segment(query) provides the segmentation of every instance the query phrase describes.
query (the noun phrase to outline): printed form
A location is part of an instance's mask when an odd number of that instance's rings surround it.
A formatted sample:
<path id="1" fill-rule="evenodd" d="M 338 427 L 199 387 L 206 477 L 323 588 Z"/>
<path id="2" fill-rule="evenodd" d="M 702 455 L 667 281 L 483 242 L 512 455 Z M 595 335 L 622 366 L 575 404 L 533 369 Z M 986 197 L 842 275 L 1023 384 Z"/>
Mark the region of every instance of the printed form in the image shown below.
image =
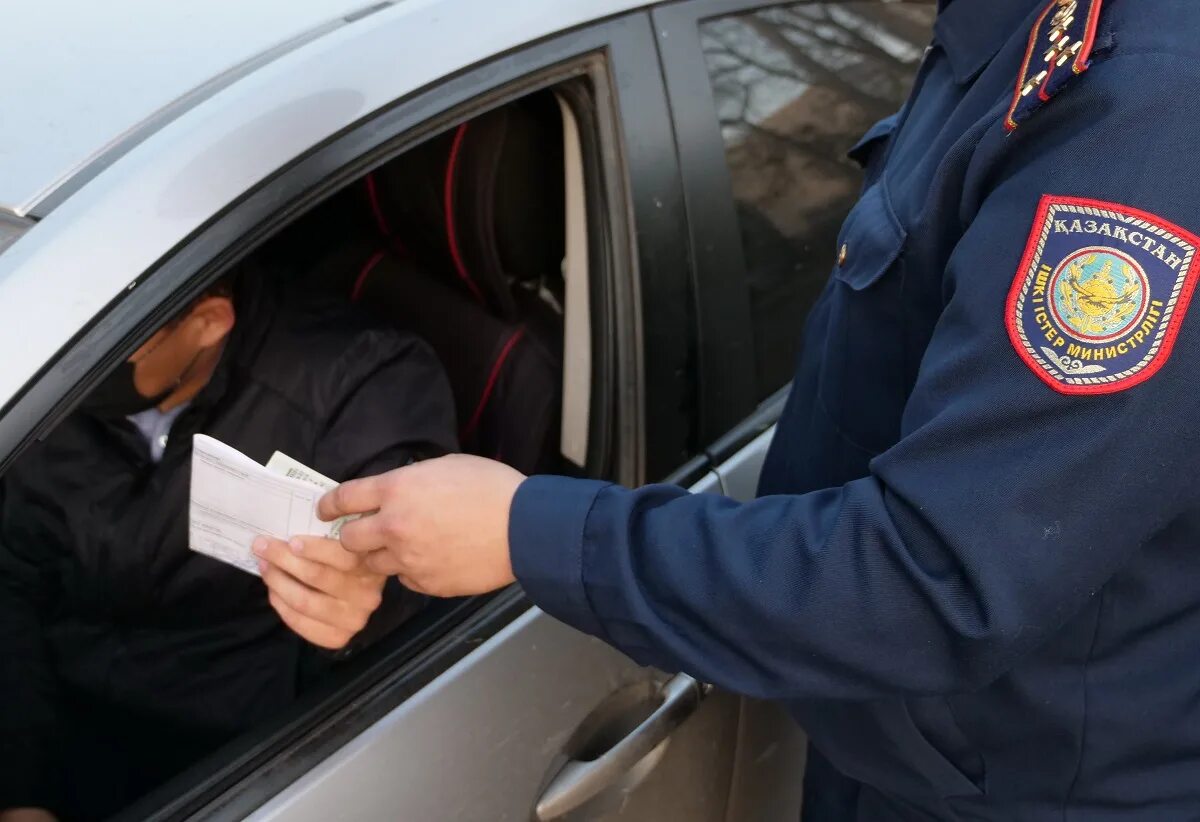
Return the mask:
<path id="1" fill-rule="evenodd" d="M 265 467 L 230 446 L 206 435 L 198 434 L 193 436 L 193 450 L 189 518 L 189 544 L 192 549 L 258 576 L 258 562 L 251 550 L 252 541 L 261 534 L 284 540 L 297 535 L 337 537 L 347 517 L 328 524 L 317 517 L 316 506 L 320 497 L 338 484 L 278 451 Z"/>

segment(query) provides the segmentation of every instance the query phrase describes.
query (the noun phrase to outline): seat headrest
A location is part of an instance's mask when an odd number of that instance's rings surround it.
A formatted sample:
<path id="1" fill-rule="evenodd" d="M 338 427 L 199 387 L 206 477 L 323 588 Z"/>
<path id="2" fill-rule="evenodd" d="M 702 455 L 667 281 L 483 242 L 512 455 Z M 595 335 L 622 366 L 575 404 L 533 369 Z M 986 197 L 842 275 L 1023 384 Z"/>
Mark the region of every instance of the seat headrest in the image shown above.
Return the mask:
<path id="1" fill-rule="evenodd" d="M 371 224 L 392 242 L 397 242 L 425 268 L 469 295 L 496 316 L 512 319 L 517 313 L 509 282 L 542 282 L 559 274 L 565 243 L 562 123 L 556 100 L 550 93 L 536 94 L 481 115 L 410 150 L 372 173 L 362 186 Z"/>

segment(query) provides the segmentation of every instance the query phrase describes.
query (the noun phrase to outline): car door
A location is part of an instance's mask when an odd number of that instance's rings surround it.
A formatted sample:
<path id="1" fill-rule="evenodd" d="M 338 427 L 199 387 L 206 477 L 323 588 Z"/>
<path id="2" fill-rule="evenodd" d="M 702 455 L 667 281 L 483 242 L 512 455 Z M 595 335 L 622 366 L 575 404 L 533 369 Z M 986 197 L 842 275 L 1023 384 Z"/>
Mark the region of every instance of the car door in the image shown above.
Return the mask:
<path id="1" fill-rule="evenodd" d="M 737 744 L 739 705 L 735 696 L 712 692 L 686 675 L 672 676 L 638 666 L 609 647 L 545 616 L 513 588 L 494 598 L 459 629 L 465 648 L 440 642 L 429 651 L 444 658 L 430 662 L 423 680 L 399 671 L 381 693 L 375 721 L 357 726 L 351 734 L 335 733 L 343 717 L 330 717 L 326 726 L 337 740 L 312 754 L 308 767 L 270 800 L 254 808 L 275 778 L 269 765 L 223 797 L 221 807 L 256 820 L 323 820 L 338 816 L 359 819 L 717 820 L 725 817 Z M 664 250 L 685 243 L 678 177 L 661 85 L 653 81 L 657 59 L 648 15 L 638 14 L 574 34 L 566 41 L 518 56 L 508 79 L 488 70 L 489 83 L 519 84 L 538 67 L 591 54 L 596 103 L 610 97 L 614 119 L 599 154 L 624 158 L 606 167 L 605 195 L 588 199 L 593 207 L 616 206 L 592 234 L 607 237 L 614 264 L 608 317 L 592 312 L 592 326 L 613 328 L 608 350 L 616 366 L 610 475 L 636 482 L 659 451 L 641 446 L 669 423 L 654 413 L 667 389 L 684 390 L 678 371 L 686 351 L 686 332 L 675 311 L 657 314 L 654 332 L 676 337 L 651 353 L 636 342 L 648 326 L 636 321 L 649 306 L 673 305 L 688 283 L 682 259 Z M 716 487 L 716 477 L 708 473 L 694 482 L 703 489 Z M 286 756 L 297 756 L 314 743 L 307 739 Z M 633 225 L 625 224 L 623 201 L 633 211 Z M 420 688 L 397 704 L 405 685 Z M 688 445 L 680 438 L 678 466 Z M 618 255 L 635 253 L 624 265 Z"/>
<path id="2" fill-rule="evenodd" d="M 751 499 L 787 395 L 806 315 L 827 280 L 837 257 L 836 234 L 861 185 L 861 171 L 853 155 L 886 143 L 891 115 L 903 105 L 932 32 L 933 3 L 890 3 L 879 0 L 786 3 L 757 0 L 686 0 L 653 10 L 683 175 L 695 268 L 700 344 L 700 395 L 705 398 L 699 434 L 706 443 L 705 460 L 718 477 L 721 492 L 737 499 Z M 799 802 L 800 756 L 794 756 L 788 773 L 762 767 L 739 773 L 731 799 L 731 819 L 783 819 Z M 742 715 L 742 737 L 752 749 L 793 751 L 803 747 L 803 733 L 781 717 L 779 706 L 747 700 Z M 761 796 L 781 797 L 780 805 L 764 806 Z"/>
<path id="3" fill-rule="evenodd" d="M 264 239 L 349 176 L 363 173 L 417 139 L 520 91 L 586 78 L 594 95 L 594 220 L 599 276 L 592 291 L 596 381 L 593 430 L 604 458 L 584 469 L 630 483 L 667 478 L 706 491 L 721 486 L 697 445 L 702 408 L 690 400 L 700 380 L 690 359 L 695 343 L 686 308 L 695 297 L 680 176 L 650 15 L 642 11 L 586 25 L 528 48 L 503 49 L 446 79 L 408 80 L 414 91 L 360 115 L 344 85 L 362 67 L 360 98 L 378 99 L 387 83 L 364 69 L 399 43 L 463 38 L 451 21 L 400 5 L 364 18 L 359 29 L 305 45 L 261 79 L 253 76 L 213 97 L 195 117 L 182 116 L 62 201 L 8 251 L 8 285 L 35 282 L 38 269 L 83 264 L 90 239 L 129 237 L 125 275 L 131 285 L 71 338 L 10 402 L 0 424 L 6 462 L 31 438 L 41 435 L 160 322 Z M 514 587 L 495 595 L 440 605 L 331 686 L 178 778 L 124 814 L 127 818 L 384 819 L 548 819 L 725 820 L 734 786 L 766 762 L 794 777 L 796 761 L 756 736 L 743 738 L 743 701 L 690 679 L 639 667 L 617 652 L 546 617 Z M 161 207 L 123 215 L 154 214 L 140 232 L 91 207 L 143 196 Z M 120 259 L 97 259 L 98 278 L 120 274 Z M 239 122 L 238 112 L 266 112 Z M 326 63 L 342 72 L 313 72 Z"/>

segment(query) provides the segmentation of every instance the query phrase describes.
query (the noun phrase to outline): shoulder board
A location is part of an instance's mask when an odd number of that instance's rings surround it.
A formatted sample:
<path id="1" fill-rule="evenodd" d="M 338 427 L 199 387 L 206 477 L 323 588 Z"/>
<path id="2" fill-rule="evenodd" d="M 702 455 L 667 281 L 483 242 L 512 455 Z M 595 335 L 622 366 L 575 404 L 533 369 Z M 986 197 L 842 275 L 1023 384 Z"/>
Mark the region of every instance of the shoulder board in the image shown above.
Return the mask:
<path id="1" fill-rule="evenodd" d="M 1103 0 L 1052 0 L 1039 16 L 1030 35 L 1027 51 L 1017 79 L 1013 99 L 1005 119 L 1005 127 L 1010 132 L 1062 89 L 1074 77 L 1088 69 Z"/>

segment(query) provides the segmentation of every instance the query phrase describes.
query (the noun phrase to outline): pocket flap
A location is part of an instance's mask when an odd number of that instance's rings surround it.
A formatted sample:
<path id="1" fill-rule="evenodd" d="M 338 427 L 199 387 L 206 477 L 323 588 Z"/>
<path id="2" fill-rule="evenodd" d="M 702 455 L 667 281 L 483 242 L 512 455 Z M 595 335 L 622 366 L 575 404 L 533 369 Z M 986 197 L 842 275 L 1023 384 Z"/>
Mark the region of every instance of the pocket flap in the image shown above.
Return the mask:
<path id="1" fill-rule="evenodd" d="M 847 152 L 845 156 L 864 166 L 876 142 L 885 140 L 895 131 L 901 112 L 896 112 L 872 125 L 866 132 Z"/>
<path id="2" fill-rule="evenodd" d="M 866 289 L 879 279 L 895 261 L 901 252 L 907 235 L 891 207 L 885 185 L 882 179 L 866 190 L 847 218 L 839 235 L 835 277 L 856 290 Z"/>

